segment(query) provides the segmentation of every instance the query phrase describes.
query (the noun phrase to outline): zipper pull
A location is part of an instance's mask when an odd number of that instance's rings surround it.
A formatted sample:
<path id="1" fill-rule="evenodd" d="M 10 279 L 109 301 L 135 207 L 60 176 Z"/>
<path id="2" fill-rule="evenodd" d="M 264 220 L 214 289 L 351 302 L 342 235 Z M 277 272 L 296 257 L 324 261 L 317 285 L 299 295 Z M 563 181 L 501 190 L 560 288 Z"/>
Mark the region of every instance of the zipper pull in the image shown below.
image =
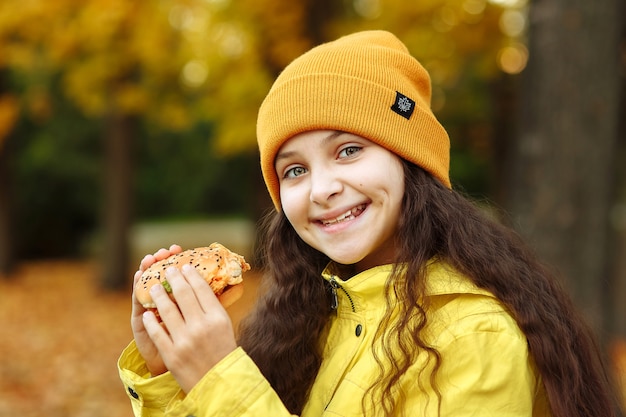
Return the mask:
<path id="1" fill-rule="evenodd" d="M 336 281 L 334 277 L 331 277 L 329 281 L 331 286 L 331 308 L 333 311 L 338 309 L 338 303 L 337 288 L 339 288 L 339 284 Z"/>

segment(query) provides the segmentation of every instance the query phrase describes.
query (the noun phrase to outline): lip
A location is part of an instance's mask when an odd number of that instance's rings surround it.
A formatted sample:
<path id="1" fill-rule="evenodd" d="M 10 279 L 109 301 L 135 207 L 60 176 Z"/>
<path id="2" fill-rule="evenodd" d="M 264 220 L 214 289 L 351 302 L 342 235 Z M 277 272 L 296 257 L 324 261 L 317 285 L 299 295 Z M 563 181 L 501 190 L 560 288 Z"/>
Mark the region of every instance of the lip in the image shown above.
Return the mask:
<path id="1" fill-rule="evenodd" d="M 341 208 L 325 214 L 324 215 L 313 219 L 314 222 L 321 226 L 326 228 L 339 225 L 355 219 L 361 216 L 367 209 L 369 204 L 367 203 L 362 203 L 346 208 Z"/>

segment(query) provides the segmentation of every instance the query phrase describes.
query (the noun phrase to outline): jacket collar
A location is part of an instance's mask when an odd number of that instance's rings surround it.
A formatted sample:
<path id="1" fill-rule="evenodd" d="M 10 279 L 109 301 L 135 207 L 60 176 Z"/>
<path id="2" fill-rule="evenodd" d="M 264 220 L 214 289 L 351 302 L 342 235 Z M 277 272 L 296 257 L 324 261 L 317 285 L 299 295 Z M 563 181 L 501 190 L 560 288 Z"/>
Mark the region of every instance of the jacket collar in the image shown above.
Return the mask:
<path id="1" fill-rule="evenodd" d="M 393 269 L 393 264 L 388 264 L 375 267 L 357 274 L 347 279 L 343 279 L 332 273 L 333 265 L 329 264 L 322 273 L 322 277 L 336 288 L 337 296 L 341 299 L 347 298 L 348 303 L 340 303 L 347 306 L 353 307 L 352 311 L 358 311 L 376 306 L 384 305 L 382 294 L 384 293 L 385 284 Z M 489 291 L 479 288 L 470 280 L 450 265 L 444 262 L 433 260 L 428 264 L 428 271 L 426 297 L 455 294 L 476 294 L 493 296 Z"/>

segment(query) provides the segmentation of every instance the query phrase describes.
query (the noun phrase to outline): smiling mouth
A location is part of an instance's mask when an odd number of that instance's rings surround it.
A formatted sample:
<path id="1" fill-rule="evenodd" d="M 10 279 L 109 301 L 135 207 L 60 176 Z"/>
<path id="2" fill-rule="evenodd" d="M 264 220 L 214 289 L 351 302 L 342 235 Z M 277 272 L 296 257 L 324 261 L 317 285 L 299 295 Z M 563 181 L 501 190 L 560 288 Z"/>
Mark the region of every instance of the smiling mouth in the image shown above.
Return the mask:
<path id="1" fill-rule="evenodd" d="M 355 207 L 341 215 L 333 219 L 329 219 L 321 220 L 320 221 L 324 226 L 328 226 L 336 224 L 345 221 L 354 219 L 360 215 L 366 208 L 366 204 L 362 204 Z"/>

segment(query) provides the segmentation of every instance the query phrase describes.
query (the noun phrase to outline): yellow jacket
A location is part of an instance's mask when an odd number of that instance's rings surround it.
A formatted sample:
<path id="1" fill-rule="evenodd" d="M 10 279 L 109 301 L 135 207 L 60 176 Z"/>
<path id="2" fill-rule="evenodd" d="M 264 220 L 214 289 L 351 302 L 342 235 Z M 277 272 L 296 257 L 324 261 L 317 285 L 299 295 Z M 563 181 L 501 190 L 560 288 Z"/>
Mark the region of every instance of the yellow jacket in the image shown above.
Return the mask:
<path id="1" fill-rule="evenodd" d="M 449 267 L 434 263 L 429 270 L 428 295 L 430 299 L 428 342 L 439 351 L 442 361 L 436 380 L 441 396 L 440 410 L 443 417 L 489 416 L 506 417 L 551 417 L 544 390 L 528 352 L 526 339 L 513 319 L 493 295 L 477 287 Z M 383 287 L 392 268 L 389 264 L 360 273 L 345 282 L 326 273 L 324 278 L 335 282 L 338 302 L 337 315 L 333 317 L 324 351 L 324 359 L 301 417 L 363 416 L 361 401 L 367 388 L 378 376 L 378 368 L 372 356 L 372 338 L 384 310 Z M 251 359 L 240 347 L 222 360 L 185 396 L 170 373 L 151 378 L 132 342 L 122 354 L 118 364 L 121 378 L 127 390 L 135 416 L 226 417 L 286 417 L 290 415 Z M 431 387 L 428 372 L 418 373 L 425 363 L 419 359 L 400 382 L 407 398 L 403 408 L 405 416 L 437 416 L 438 401 Z M 369 416 L 381 416 L 380 410 L 374 410 Z"/>

